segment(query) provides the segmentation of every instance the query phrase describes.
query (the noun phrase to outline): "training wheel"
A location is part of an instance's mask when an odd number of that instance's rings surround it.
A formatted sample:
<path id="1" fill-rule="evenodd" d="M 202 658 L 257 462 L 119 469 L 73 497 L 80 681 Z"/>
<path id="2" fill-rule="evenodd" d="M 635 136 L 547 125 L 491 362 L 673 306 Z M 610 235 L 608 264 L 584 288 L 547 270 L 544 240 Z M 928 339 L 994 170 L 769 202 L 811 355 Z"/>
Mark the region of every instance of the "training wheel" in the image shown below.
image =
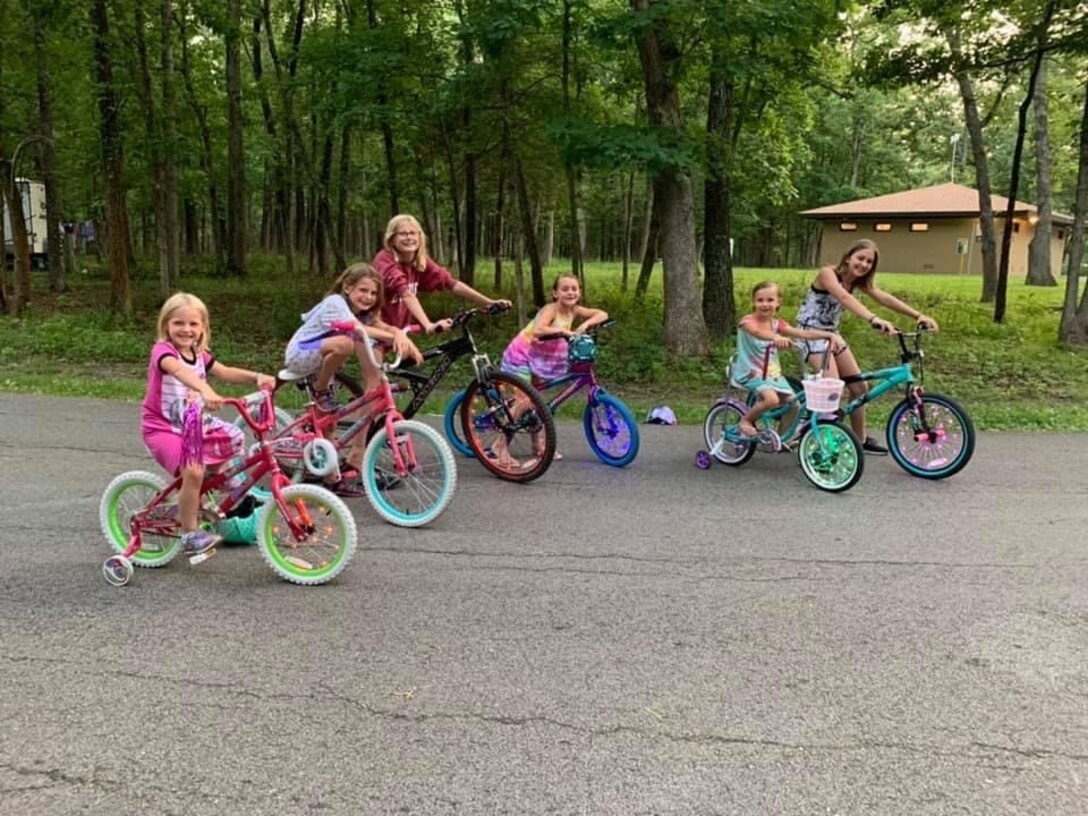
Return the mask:
<path id="1" fill-rule="evenodd" d="M 334 445 L 328 439 L 314 439 L 305 445 L 302 452 L 303 462 L 307 470 L 317 476 L 326 476 L 331 474 L 338 468 L 338 454 Z"/>
<path id="2" fill-rule="evenodd" d="M 695 460 L 695 465 L 702 470 L 706 470 L 710 468 L 712 460 L 708 451 L 701 450 L 696 453 Z"/>
<path id="3" fill-rule="evenodd" d="M 129 559 L 122 555 L 113 555 L 105 560 L 102 568 L 104 577 L 112 586 L 119 587 L 125 586 L 131 578 L 134 570 L 133 564 Z"/>

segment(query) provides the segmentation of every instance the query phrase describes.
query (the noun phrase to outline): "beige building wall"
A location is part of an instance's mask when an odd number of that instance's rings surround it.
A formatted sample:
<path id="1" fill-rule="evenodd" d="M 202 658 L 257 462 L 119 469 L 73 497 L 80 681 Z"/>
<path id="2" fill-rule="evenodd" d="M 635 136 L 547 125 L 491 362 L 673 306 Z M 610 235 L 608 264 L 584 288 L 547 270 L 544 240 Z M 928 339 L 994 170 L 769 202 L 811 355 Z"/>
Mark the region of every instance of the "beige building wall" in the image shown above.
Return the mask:
<path id="1" fill-rule="evenodd" d="M 950 274 L 981 274 L 982 262 L 978 238 L 978 219 L 860 219 L 823 221 L 820 256 L 821 265 L 835 265 L 849 246 L 859 239 L 866 238 L 876 242 L 880 252 L 880 269 L 889 272 Z M 1027 219 L 1015 219 L 1011 246 L 1009 274 L 1012 279 L 1027 276 L 1028 249 L 1033 233 L 1033 226 Z M 1054 226 L 1051 242 L 1051 272 L 1055 279 L 1059 279 L 1067 227 Z M 1000 244 L 1004 218 L 996 220 L 998 248 Z M 910 231 L 911 224 L 927 224 L 926 231 Z M 844 223 L 856 225 L 856 230 L 844 231 L 839 227 Z M 890 225 L 890 231 L 876 231 L 876 224 Z"/>

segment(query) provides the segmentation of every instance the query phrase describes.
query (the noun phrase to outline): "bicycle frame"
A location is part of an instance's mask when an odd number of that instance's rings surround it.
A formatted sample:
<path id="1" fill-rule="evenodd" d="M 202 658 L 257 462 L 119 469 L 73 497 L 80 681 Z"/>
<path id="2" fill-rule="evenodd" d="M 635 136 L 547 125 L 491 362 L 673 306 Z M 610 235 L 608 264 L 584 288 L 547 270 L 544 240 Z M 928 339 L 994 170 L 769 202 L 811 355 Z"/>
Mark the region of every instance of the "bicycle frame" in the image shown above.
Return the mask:
<path id="1" fill-rule="evenodd" d="M 554 389 L 561 390 L 546 402 L 550 411 L 554 414 L 558 408 L 575 395 L 584 389 L 588 389 L 587 398 L 590 402 L 595 398 L 598 392 L 603 389 L 596 376 L 595 369 L 592 363 L 577 363 L 572 365 L 572 370 L 577 364 L 582 370 L 573 371 L 554 379 L 542 382 L 536 385 L 537 389 L 542 392 Z"/>
<path id="2" fill-rule="evenodd" d="M 223 490 L 228 481 L 242 473 L 248 473 L 245 483 L 225 494 L 219 502 L 214 499 L 204 511 L 213 513 L 220 519 L 241 502 L 252 487 L 266 476 L 271 476 L 271 494 L 296 541 L 302 543 L 314 524 L 302 502 L 298 504 L 299 516 L 298 520 L 289 510 L 282 497 L 282 488 L 291 483 L 281 471 L 273 453 L 273 442 L 265 436 L 275 421 L 272 392 L 262 392 L 264 420 L 259 422 L 254 419 L 245 400 L 228 398 L 222 402 L 236 408 L 259 442 L 239 465 L 205 476 L 199 492 L 202 499 L 214 491 Z M 145 508 L 133 516 L 128 545 L 122 555 L 129 559 L 140 547 L 140 538 L 143 533 L 171 536 L 176 534 L 177 520 L 166 501 L 180 489 L 183 480 L 179 475 L 152 499 Z"/>
<path id="3" fill-rule="evenodd" d="M 901 362 L 897 365 L 860 373 L 851 382 L 870 382 L 875 383 L 865 394 L 847 401 L 840 408 L 843 415 L 848 416 L 856 410 L 901 385 L 906 386 L 906 396 L 909 397 L 920 390 L 923 376 L 922 363 L 924 356 L 920 346 L 922 331 L 910 333 L 896 332 L 901 351 Z M 916 358 L 919 362 L 919 379 L 915 380 L 912 362 Z M 906 345 L 905 337 L 914 337 L 915 347 L 912 352 Z M 917 382 L 915 389 L 910 388 Z"/>

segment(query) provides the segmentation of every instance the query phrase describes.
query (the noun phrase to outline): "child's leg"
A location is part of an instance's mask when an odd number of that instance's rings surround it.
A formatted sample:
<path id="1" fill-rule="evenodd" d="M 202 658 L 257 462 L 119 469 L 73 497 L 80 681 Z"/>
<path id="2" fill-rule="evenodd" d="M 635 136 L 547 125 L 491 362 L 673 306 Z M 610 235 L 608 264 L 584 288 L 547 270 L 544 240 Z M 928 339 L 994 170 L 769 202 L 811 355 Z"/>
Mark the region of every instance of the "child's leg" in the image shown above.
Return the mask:
<path id="1" fill-rule="evenodd" d="M 354 345 L 354 352 L 359 364 L 364 381 L 364 388 L 366 392 L 378 387 L 381 383 L 381 372 L 371 361 L 370 357 L 362 341 L 355 340 Z M 376 358 L 380 358 L 380 349 L 373 349 Z"/>
<path id="2" fill-rule="evenodd" d="M 749 409 L 739 424 L 741 433 L 746 436 L 758 436 L 758 430 L 755 425 L 756 420 L 765 412 L 776 407 L 779 403 L 778 394 L 774 389 L 767 388 L 757 391 L 758 399 Z"/>
<path id="3" fill-rule="evenodd" d="M 199 464 L 192 464 L 181 467 L 182 482 L 178 496 L 179 519 L 183 533 L 195 530 L 197 526 L 199 507 L 199 492 L 204 476 L 204 467 Z"/>
<path id="4" fill-rule="evenodd" d="M 314 381 L 314 390 L 323 391 L 328 389 L 334 375 L 353 353 L 353 340 L 349 337 L 340 335 L 326 338 L 322 341 L 320 347 L 322 362 Z"/>

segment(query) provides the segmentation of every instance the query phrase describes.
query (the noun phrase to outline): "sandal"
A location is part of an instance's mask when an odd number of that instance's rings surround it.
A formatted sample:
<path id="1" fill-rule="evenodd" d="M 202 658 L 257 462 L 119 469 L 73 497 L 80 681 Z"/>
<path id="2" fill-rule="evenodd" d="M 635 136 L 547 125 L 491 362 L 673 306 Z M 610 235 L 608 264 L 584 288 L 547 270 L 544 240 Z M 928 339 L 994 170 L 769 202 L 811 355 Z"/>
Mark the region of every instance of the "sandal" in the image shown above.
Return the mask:
<path id="1" fill-rule="evenodd" d="M 343 478 L 335 483 L 327 484 L 324 486 L 335 494 L 343 498 L 356 498 L 364 496 L 366 492 L 362 483 L 356 479 Z"/>

